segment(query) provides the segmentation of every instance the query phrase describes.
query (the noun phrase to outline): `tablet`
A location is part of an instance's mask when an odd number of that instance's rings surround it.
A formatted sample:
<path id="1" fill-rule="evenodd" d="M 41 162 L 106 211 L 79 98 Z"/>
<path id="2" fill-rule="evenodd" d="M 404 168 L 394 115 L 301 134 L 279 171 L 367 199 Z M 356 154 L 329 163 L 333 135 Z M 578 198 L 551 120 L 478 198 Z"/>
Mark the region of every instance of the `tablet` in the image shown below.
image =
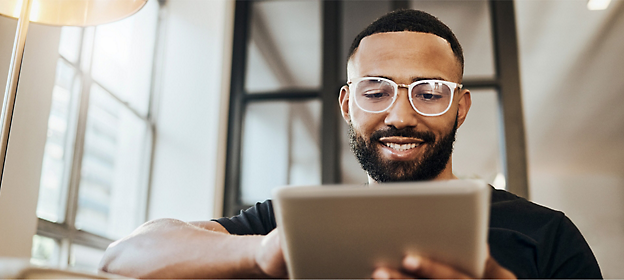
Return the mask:
<path id="1" fill-rule="evenodd" d="M 421 182 L 380 184 L 367 186 L 361 185 L 345 185 L 288 187 L 276 189 L 273 194 L 278 228 L 290 277 L 311 279 L 326 278 L 369 278 L 376 267 L 381 265 L 398 269 L 405 254 L 411 252 L 449 264 L 474 277 L 481 277 L 487 256 L 487 232 L 489 220 L 490 187 L 481 180 L 450 180 Z"/>

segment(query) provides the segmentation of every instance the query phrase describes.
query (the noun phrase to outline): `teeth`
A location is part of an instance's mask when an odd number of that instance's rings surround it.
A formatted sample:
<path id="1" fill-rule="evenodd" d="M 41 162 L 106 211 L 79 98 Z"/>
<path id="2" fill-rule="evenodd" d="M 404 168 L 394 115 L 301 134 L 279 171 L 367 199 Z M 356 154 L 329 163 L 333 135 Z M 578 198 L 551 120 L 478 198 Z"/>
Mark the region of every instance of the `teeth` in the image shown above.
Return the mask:
<path id="1" fill-rule="evenodd" d="M 385 143 L 385 145 L 395 150 L 402 151 L 408 150 L 416 147 L 419 146 L 419 143 L 404 144 L 390 143 Z"/>

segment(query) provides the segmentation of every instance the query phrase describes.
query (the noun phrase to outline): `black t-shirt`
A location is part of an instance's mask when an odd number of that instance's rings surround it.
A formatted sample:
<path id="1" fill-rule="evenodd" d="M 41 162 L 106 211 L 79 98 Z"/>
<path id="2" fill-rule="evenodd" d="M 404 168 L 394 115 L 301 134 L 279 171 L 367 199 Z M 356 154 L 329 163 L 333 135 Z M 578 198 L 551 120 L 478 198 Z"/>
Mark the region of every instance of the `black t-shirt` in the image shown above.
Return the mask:
<path id="1" fill-rule="evenodd" d="M 519 278 L 602 278 L 598 264 L 590 248 L 576 226 L 563 213 L 533 203 L 505 191 L 492 189 L 491 210 L 488 242 L 490 246 L 490 252 L 492 256 L 499 264 L 513 272 Z M 242 235 L 267 234 L 276 227 L 276 224 L 271 201 L 267 200 L 243 211 L 239 215 L 229 218 L 221 218 L 216 220 L 232 234 Z"/>

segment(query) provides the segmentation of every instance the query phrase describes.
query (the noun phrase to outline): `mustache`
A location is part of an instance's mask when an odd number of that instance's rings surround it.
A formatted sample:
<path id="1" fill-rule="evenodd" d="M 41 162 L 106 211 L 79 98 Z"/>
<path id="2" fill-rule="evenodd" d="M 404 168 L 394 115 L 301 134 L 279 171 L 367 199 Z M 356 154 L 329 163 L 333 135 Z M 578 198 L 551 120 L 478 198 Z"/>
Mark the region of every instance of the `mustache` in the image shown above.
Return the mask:
<path id="1" fill-rule="evenodd" d="M 434 134 L 429 131 L 417 131 L 412 128 L 405 127 L 407 128 L 398 129 L 394 127 L 387 127 L 389 128 L 379 130 L 374 132 L 370 137 L 371 142 L 375 141 L 379 141 L 382 137 L 393 137 L 391 136 L 404 137 L 417 138 L 422 140 L 425 142 L 435 142 L 436 138 Z"/>

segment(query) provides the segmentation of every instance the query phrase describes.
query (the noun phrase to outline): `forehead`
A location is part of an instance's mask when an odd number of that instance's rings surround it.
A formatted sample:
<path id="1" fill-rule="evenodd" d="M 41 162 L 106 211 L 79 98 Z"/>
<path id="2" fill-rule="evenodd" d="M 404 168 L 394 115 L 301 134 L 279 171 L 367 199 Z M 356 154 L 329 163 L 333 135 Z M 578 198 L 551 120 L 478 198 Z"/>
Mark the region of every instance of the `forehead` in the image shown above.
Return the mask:
<path id="1" fill-rule="evenodd" d="M 449 43 L 441 37 L 428 33 L 405 31 L 373 34 L 362 39 L 358 48 L 348 63 L 348 75 L 350 79 L 366 76 L 382 76 L 391 78 L 398 82 L 405 83 L 415 78 L 441 78 L 448 81 L 461 82 L 461 67 L 452 50 Z"/>

